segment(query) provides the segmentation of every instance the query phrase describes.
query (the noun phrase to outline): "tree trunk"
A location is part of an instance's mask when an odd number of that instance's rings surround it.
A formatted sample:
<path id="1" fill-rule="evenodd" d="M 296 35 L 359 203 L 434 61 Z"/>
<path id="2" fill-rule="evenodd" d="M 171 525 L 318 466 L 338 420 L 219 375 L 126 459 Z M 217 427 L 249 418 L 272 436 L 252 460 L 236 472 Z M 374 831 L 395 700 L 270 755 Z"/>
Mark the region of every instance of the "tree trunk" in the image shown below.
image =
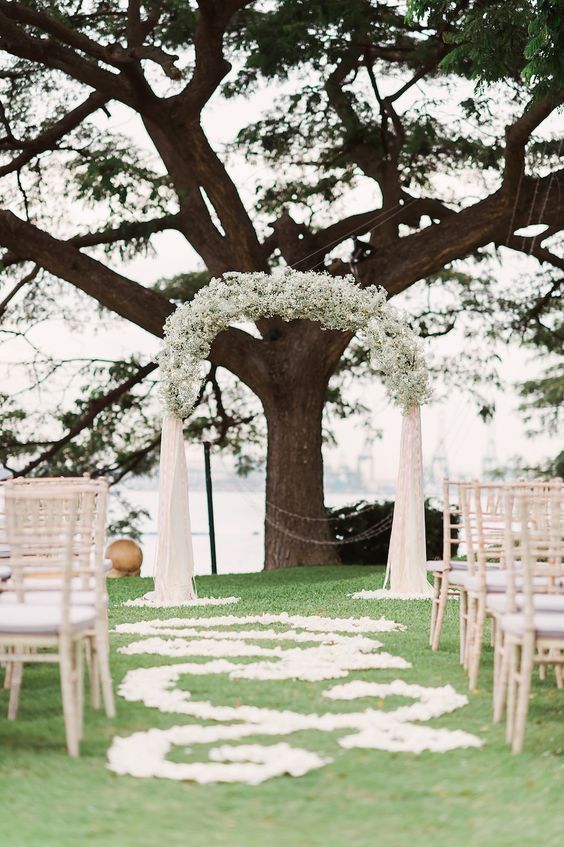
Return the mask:
<path id="1" fill-rule="evenodd" d="M 289 386 L 286 403 L 273 405 L 267 412 L 268 440 L 266 490 L 265 543 L 265 570 L 302 565 L 321 565 L 338 564 L 340 560 L 328 522 L 324 504 L 322 446 L 322 424 L 323 398 L 319 397 L 319 387 L 306 374 L 301 384 Z"/>
<path id="2" fill-rule="evenodd" d="M 318 326 L 306 321 L 281 323 L 271 339 L 267 342 L 268 380 L 259 392 L 264 408 L 268 430 L 265 535 L 265 566 L 267 570 L 293 566 L 338 564 L 340 559 L 328 521 L 324 503 L 322 445 L 322 418 L 328 383 L 335 366 L 350 337 L 343 333 L 323 332 Z"/>

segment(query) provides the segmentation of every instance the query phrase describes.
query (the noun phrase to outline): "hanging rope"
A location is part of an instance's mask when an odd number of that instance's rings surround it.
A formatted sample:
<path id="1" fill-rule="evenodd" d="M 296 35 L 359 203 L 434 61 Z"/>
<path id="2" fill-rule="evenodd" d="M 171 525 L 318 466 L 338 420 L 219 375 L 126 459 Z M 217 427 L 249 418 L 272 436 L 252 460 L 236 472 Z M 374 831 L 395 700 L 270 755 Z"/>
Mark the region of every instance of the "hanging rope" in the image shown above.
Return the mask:
<path id="1" fill-rule="evenodd" d="M 283 534 L 296 540 L 311 544 L 340 547 L 340 546 L 369 540 L 379 536 L 391 529 L 393 517 L 393 512 L 375 526 L 356 535 L 340 540 L 321 540 L 313 539 L 309 536 L 303 536 L 293 532 L 269 518 L 265 515 L 265 522 L 276 529 Z"/>
<path id="2" fill-rule="evenodd" d="M 373 526 L 354 535 L 341 540 L 319 540 L 313 539 L 309 536 L 304 536 L 290 530 L 272 519 L 267 513 L 264 518 L 265 522 L 287 536 L 303 542 L 325 546 L 334 546 L 338 547 L 344 544 L 350 544 L 368 540 L 379 536 L 388 531 L 391 527 L 393 516 L 393 511 Z M 329 523 L 336 519 L 329 517 L 311 518 L 284 509 L 265 500 L 266 509 L 274 509 L 298 520 L 307 521 L 325 522 Z M 262 515 L 262 511 L 257 508 L 247 495 L 252 493 L 249 488 L 245 488 L 237 478 L 234 485 L 255 513 Z M 370 503 L 364 507 L 354 512 L 354 516 L 365 513 L 374 507 Z M 225 462 L 223 456 L 219 453 L 220 462 L 226 471 L 230 471 Z"/>

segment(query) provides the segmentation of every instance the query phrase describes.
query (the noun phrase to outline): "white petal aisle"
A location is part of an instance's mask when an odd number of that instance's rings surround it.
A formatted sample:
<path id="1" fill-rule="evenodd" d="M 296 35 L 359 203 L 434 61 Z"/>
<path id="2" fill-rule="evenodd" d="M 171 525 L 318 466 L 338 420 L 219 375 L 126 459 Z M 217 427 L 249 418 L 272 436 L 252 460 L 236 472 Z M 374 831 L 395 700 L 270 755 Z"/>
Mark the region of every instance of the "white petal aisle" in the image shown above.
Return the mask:
<path id="1" fill-rule="evenodd" d="M 138 732 L 126 737 L 115 737 L 108 753 L 108 767 L 116 773 L 145 778 L 153 777 L 200 782 L 240 782 L 254 785 L 282 774 L 298 776 L 331 763 L 329 758 L 280 742 L 273 744 L 225 744 L 207 749 L 207 761 L 178 763 L 167 758 L 174 747 L 186 747 L 191 754 L 194 747 L 266 736 L 277 738 L 304 731 L 339 734 L 338 743 L 342 749 L 358 748 L 417 753 L 424 751 L 443 752 L 462 747 L 480 747 L 483 741 L 467 732 L 418 725 L 461 708 L 468 700 L 449 686 L 434 688 L 410 684 L 400 679 L 381 684 L 356 679 L 327 689 L 322 694 L 330 700 L 368 700 L 362 712 L 305 713 L 246 705 L 225 706 L 193 699 L 190 692 L 178 686 L 181 678 L 223 674 L 229 679 L 261 680 L 268 683 L 276 680 L 319 681 L 348 677 L 351 672 L 379 669 L 408 669 L 412 666 L 404 658 L 379 650 L 384 645 L 372 635 L 406 630 L 402 625 L 382 618 L 341 619 L 283 614 L 236 615 L 202 618 L 174 618 L 119 624 L 115 632 L 139 637 L 118 650 L 127 655 L 162 655 L 172 657 L 197 657 L 200 661 L 172 663 L 151 667 L 141 667 L 128 672 L 118 691 L 123 698 L 166 713 L 183 715 L 213 725 L 190 724 Z M 411 699 L 414 703 L 388 711 L 369 706 L 371 701 L 382 701 L 393 695 Z"/>

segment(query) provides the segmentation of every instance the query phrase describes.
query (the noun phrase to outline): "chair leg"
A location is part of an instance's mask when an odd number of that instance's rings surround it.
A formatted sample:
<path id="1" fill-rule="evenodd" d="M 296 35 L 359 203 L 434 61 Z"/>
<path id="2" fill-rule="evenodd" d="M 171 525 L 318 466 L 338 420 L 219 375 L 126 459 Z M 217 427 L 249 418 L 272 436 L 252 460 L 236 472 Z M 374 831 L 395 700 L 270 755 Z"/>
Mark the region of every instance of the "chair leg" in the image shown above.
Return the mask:
<path id="1" fill-rule="evenodd" d="M 526 639 L 522 647 L 520 665 L 518 672 L 519 682 L 516 703 L 512 742 L 512 751 L 514 754 L 522 752 L 523 747 L 526 725 L 529 703 L 529 699 L 534 661 L 534 644 L 530 639 Z"/>
<path id="2" fill-rule="evenodd" d="M 558 689 L 564 689 L 564 679 L 563 668 L 562 664 L 555 664 L 554 668 L 555 672 L 555 676 L 556 684 Z"/>
<path id="3" fill-rule="evenodd" d="M 477 686 L 478 680 L 485 620 L 485 598 L 479 597 L 477 605 L 477 612 L 473 635 L 473 641 L 471 649 L 471 654 L 469 666 L 469 686 L 471 690 L 475 690 Z"/>
<path id="4" fill-rule="evenodd" d="M 493 719 L 494 723 L 498 723 L 502 720 L 504 709 L 506 703 L 509 680 L 510 668 L 510 645 L 502 640 L 501 642 L 500 663 L 499 678 L 496 686 Z"/>
<path id="5" fill-rule="evenodd" d="M 8 720 L 16 720 L 18 711 L 20 690 L 23 672 L 23 662 L 14 662 L 10 674 L 10 690 L 8 710 Z"/>
<path id="6" fill-rule="evenodd" d="M 100 709 L 100 671 L 96 635 L 91 633 L 85 640 L 91 700 L 91 705 L 94 710 Z"/>
<path id="7" fill-rule="evenodd" d="M 13 669 L 13 664 L 10 662 L 6 662 L 5 667 L 5 674 L 4 678 L 3 687 L 6 691 L 10 689 L 11 681 L 11 677 Z M 6 653 L 13 653 L 13 648 L 7 646 Z"/>
<path id="8" fill-rule="evenodd" d="M 84 715 L 84 665 L 83 658 L 84 654 L 83 649 L 82 639 L 77 639 L 74 644 L 74 691 L 76 711 L 77 734 L 80 741 L 83 737 Z"/>
<path id="9" fill-rule="evenodd" d="M 431 611 L 431 617 L 429 639 L 429 646 L 432 647 L 437 615 L 437 607 L 441 591 L 442 574 L 434 573 L 432 606 Z"/>
<path id="10" fill-rule="evenodd" d="M 466 648 L 467 628 L 467 593 L 463 590 L 459 590 L 459 656 L 460 664 L 464 665 L 464 660 Z"/>
<path id="11" fill-rule="evenodd" d="M 436 652 L 439 648 L 442 628 L 445 610 L 448 598 L 449 582 L 448 572 L 446 571 L 442 573 L 441 588 L 433 636 L 432 643 L 432 650 Z"/>
<path id="12" fill-rule="evenodd" d="M 67 748 L 69 755 L 75 758 L 79 757 L 79 739 L 77 715 L 77 706 L 75 697 L 74 682 L 75 671 L 73 659 L 73 652 L 70 643 L 66 642 L 60 644 L 60 671 L 61 689 Z"/>
<path id="13" fill-rule="evenodd" d="M 541 663 L 538 670 L 539 674 L 539 680 L 545 681 L 547 677 L 547 666 Z M 550 651 L 544 650 L 540 651 L 541 656 L 547 655 Z"/>
<path id="14" fill-rule="evenodd" d="M 469 668 L 471 655 L 473 645 L 476 614 L 476 598 L 467 594 L 466 607 L 467 607 L 466 622 L 466 631 L 464 657 L 463 666 L 467 672 Z"/>
<path id="15" fill-rule="evenodd" d="M 98 657 L 98 661 L 103 700 L 106 714 L 108 718 L 114 718 L 116 714 L 110 666 L 109 661 L 109 638 L 106 622 L 101 622 L 96 629 L 96 650 Z"/>
<path id="16" fill-rule="evenodd" d="M 499 695 L 499 691 L 501 678 L 502 656 L 503 650 L 502 644 L 503 644 L 501 627 L 498 620 L 495 617 L 492 621 L 492 629 L 494 636 L 494 654 L 493 669 L 492 706 L 494 716 L 496 712 L 496 706 Z"/>
<path id="17" fill-rule="evenodd" d="M 507 699 L 506 739 L 507 743 L 512 744 L 515 720 L 515 708 L 517 693 L 518 654 L 520 647 L 517 643 L 512 643 L 508 645 L 509 661 L 509 669 Z"/>

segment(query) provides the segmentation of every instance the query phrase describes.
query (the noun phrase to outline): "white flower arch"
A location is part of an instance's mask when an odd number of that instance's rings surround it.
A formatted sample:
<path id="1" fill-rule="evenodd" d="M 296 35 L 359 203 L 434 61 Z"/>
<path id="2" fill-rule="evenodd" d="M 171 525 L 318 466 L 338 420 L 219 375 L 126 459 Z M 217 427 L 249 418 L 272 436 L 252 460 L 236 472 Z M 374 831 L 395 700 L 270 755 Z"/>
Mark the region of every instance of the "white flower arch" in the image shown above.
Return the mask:
<path id="1" fill-rule="evenodd" d="M 333 277 L 327 273 L 288 271 L 275 275 L 260 273 L 227 273 L 220 279 L 214 279 L 196 294 L 192 301 L 178 308 L 166 321 L 163 349 L 159 359 L 162 377 L 162 393 L 168 410 L 175 416 L 186 417 L 193 407 L 203 378 L 203 363 L 217 334 L 235 322 L 277 316 L 285 320 L 306 319 L 318 321 L 324 329 L 362 332 L 381 373 L 388 393 L 405 411 L 426 401 L 429 395 L 428 376 L 418 337 L 403 318 L 387 303 L 385 290 L 379 287 L 361 288 L 352 276 Z"/>
<path id="2" fill-rule="evenodd" d="M 429 397 L 428 373 L 417 335 L 386 301 L 386 292 L 380 287 L 361 288 L 351 276 L 336 278 L 326 273 L 287 271 L 278 274 L 254 273 L 228 273 L 201 289 L 191 302 L 178 308 L 166 321 L 163 347 L 159 360 L 162 378 L 162 394 L 167 410 L 163 424 L 158 525 L 159 531 L 154 593 L 149 601 L 169 605 L 192 601 L 196 596 L 192 581 L 193 559 L 188 500 L 188 486 L 182 422 L 194 405 L 203 377 L 203 365 L 216 335 L 235 322 L 277 316 L 285 320 L 304 319 L 318 321 L 324 329 L 362 332 L 381 373 L 388 393 L 404 412 L 400 453 L 400 466 L 387 572 L 394 593 L 427 595 L 430 590 L 426 579 L 420 419 L 419 408 Z"/>

